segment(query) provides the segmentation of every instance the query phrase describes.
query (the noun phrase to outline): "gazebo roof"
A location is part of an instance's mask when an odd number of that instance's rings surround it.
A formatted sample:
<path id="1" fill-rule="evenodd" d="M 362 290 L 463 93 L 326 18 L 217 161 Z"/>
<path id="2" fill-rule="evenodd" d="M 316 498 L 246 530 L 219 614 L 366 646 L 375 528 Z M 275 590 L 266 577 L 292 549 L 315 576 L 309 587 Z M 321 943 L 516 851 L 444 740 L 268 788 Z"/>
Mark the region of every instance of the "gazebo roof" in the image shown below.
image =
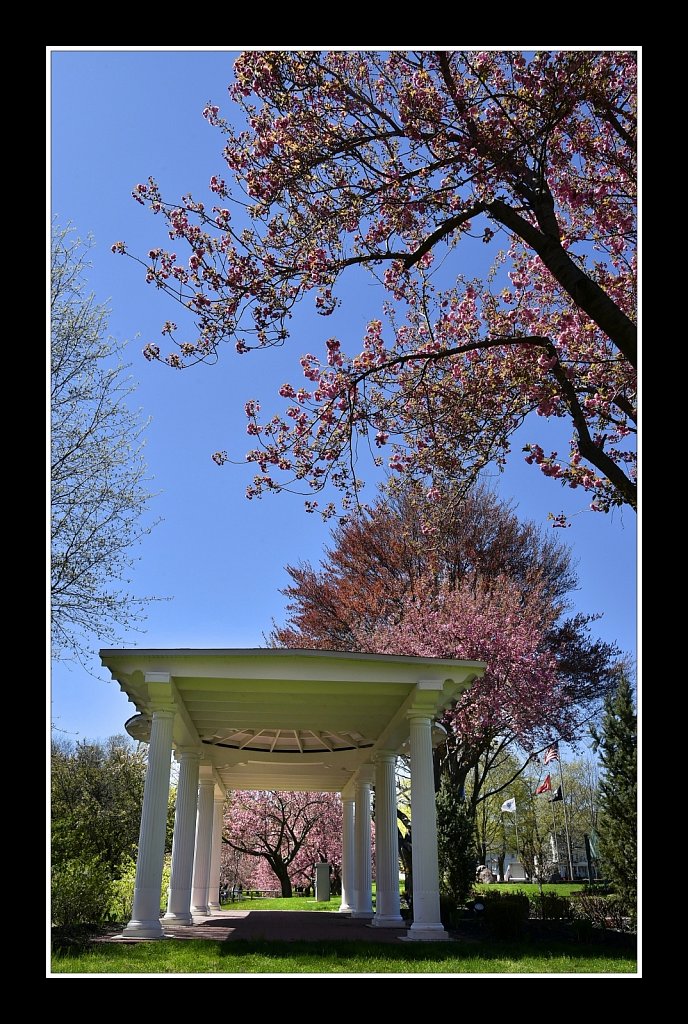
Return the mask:
<path id="1" fill-rule="evenodd" d="M 484 662 L 298 649 L 103 649 L 101 660 L 138 711 L 127 723 L 127 730 L 137 739 L 148 739 L 151 716 L 156 707 L 175 706 L 174 747 L 201 747 L 204 763 L 212 768 L 217 782 L 225 789 L 342 791 L 360 768 L 371 762 L 376 751 L 400 752 L 409 735 L 409 711 L 423 712 L 434 717 L 485 671 Z"/>

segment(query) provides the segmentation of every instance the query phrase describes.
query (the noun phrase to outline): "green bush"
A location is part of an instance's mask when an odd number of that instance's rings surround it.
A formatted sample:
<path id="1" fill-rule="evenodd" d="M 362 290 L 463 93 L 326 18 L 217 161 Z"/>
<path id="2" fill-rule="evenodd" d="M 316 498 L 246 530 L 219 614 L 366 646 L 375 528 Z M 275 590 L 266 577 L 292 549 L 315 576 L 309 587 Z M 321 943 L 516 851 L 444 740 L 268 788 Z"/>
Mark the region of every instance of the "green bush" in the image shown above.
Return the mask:
<path id="1" fill-rule="evenodd" d="M 571 920 L 573 917 L 573 911 L 571 903 L 568 897 L 563 896 L 557 893 L 544 892 L 541 894 L 532 895 L 531 900 L 534 916 L 539 917 L 544 920 Z"/>
<path id="2" fill-rule="evenodd" d="M 112 883 L 111 892 L 108 908 L 108 915 L 111 920 L 124 923 L 128 922 L 132 917 L 136 870 L 136 861 L 129 856 L 120 865 L 118 871 L 119 877 Z M 170 857 L 167 855 L 164 862 L 160 902 L 161 914 L 166 908 L 170 877 Z"/>
<path id="3" fill-rule="evenodd" d="M 573 923 L 573 927 L 576 941 L 580 943 L 589 943 L 594 941 L 596 937 L 595 929 L 592 920 L 582 919 L 575 919 Z"/>
<path id="4" fill-rule="evenodd" d="M 98 924 L 105 919 L 112 893 L 112 884 L 108 868 L 96 859 L 89 861 L 83 861 L 72 859 L 53 867 L 51 875 L 51 917 L 53 925 L 58 928 L 67 929 L 86 924 Z"/>
<path id="5" fill-rule="evenodd" d="M 462 916 L 462 910 L 459 906 L 457 900 L 453 897 L 440 893 L 440 919 L 445 928 L 450 929 L 458 927 Z"/>
<path id="6" fill-rule="evenodd" d="M 530 913 L 530 902 L 528 896 L 522 892 L 508 893 L 496 892 L 481 893 L 480 902 L 484 904 L 483 919 L 487 930 L 494 938 L 517 938 L 522 934 Z"/>

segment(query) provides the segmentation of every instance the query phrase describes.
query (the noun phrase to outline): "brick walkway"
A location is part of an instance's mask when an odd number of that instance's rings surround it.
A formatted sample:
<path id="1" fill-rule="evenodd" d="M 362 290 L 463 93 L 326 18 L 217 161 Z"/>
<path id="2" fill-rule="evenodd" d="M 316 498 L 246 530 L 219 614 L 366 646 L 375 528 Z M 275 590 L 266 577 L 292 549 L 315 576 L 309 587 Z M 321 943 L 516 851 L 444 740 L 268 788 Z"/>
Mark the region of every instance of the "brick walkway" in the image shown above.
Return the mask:
<path id="1" fill-rule="evenodd" d="M 203 919 L 192 926 L 169 926 L 163 921 L 166 934 L 175 939 L 210 939 L 218 941 L 246 940 L 293 941 L 347 941 L 393 943 L 406 934 L 406 928 L 377 928 L 369 926 L 365 921 L 351 919 L 348 915 L 329 912 L 248 910 L 244 911 L 223 911 Z M 106 942 L 131 943 L 151 940 L 103 936 L 96 941 Z"/>

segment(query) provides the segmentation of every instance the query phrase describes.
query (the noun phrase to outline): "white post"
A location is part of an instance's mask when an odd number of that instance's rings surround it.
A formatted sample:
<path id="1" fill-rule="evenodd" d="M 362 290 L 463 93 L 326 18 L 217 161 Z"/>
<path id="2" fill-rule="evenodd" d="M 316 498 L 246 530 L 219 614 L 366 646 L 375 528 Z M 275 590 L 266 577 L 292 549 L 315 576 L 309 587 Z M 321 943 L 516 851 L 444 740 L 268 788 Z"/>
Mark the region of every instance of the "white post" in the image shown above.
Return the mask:
<path id="1" fill-rule="evenodd" d="M 214 805 L 214 778 L 202 777 L 199 782 L 198 810 L 192 890 L 191 911 L 193 916 L 207 916 L 211 913 L 208 904 L 208 891 L 209 885 Z"/>
<path id="2" fill-rule="evenodd" d="M 146 938 L 162 938 L 164 934 L 160 921 L 160 902 L 166 832 L 173 731 L 175 713 L 172 705 L 153 710 L 139 839 L 132 917 L 123 932 L 124 936 L 134 936 Z"/>
<path id="3" fill-rule="evenodd" d="M 163 920 L 187 925 L 193 923 L 190 908 L 198 793 L 198 781 L 201 752 L 195 748 L 179 748 L 176 754 L 180 767 L 177 792 L 168 906 Z"/>
<path id="4" fill-rule="evenodd" d="M 355 798 L 355 907 L 352 912 L 352 918 L 373 918 L 372 904 L 371 839 L 371 790 L 370 783 L 359 779 L 356 781 Z"/>
<path id="5" fill-rule="evenodd" d="M 431 732 L 432 726 L 432 715 L 425 710 L 412 710 L 407 713 L 410 721 L 411 785 L 411 816 L 413 871 L 413 923 L 408 933 L 408 938 L 424 941 L 449 939 L 440 918 L 436 812 Z"/>
<path id="6" fill-rule="evenodd" d="M 340 911 L 348 913 L 355 909 L 355 898 L 354 877 L 355 855 L 354 810 L 354 802 L 353 798 L 343 796 L 342 801 L 343 812 L 342 817 L 342 895 Z"/>
<path id="7" fill-rule="evenodd" d="M 396 758 L 393 752 L 381 751 L 376 756 L 375 797 L 376 847 L 376 911 L 372 924 L 377 927 L 403 927 L 404 923 L 400 913 L 398 840 L 397 835 L 395 769 Z"/>
<path id="8" fill-rule="evenodd" d="M 221 906 L 219 900 L 219 895 L 221 868 L 222 837 L 224 821 L 224 808 L 225 796 L 217 787 L 214 792 L 214 804 L 213 821 L 208 903 L 211 913 L 221 911 Z"/>

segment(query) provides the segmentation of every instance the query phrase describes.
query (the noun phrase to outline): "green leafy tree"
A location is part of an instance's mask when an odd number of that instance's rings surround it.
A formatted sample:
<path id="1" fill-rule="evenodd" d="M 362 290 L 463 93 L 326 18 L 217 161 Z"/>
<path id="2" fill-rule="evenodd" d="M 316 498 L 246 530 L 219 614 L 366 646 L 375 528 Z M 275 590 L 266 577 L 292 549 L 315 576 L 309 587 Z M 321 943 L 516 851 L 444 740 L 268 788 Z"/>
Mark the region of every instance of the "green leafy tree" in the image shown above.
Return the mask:
<path id="1" fill-rule="evenodd" d="M 122 358 L 123 345 L 107 335 L 108 309 L 86 291 L 87 252 L 93 242 L 72 238 L 72 229 L 54 227 L 51 242 L 51 635 L 55 658 L 83 657 L 89 652 L 88 636 L 97 633 L 99 640 L 116 640 L 120 629 L 139 622 L 146 599 L 135 598 L 126 590 L 133 561 L 131 550 L 153 526 L 144 522 L 150 496 L 141 439 L 147 423 L 129 404 L 135 385 Z"/>
<path id="2" fill-rule="evenodd" d="M 127 736 L 112 736 L 103 742 L 82 741 L 72 744 L 68 741 L 54 741 L 52 747 L 51 807 L 52 857 L 54 865 L 72 861 L 98 861 L 108 867 L 111 877 L 117 877 L 122 862 L 136 853 L 138 839 L 146 769 L 145 747 L 135 747 Z M 167 849 L 171 849 L 171 830 L 174 807 L 171 803 L 168 825 Z"/>
<path id="3" fill-rule="evenodd" d="M 612 882 L 627 909 L 633 911 L 635 907 L 637 883 L 637 720 L 631 683 L 625 674 L 620 680 L 616 691 L 605 700 L 601 727 L 591 729 L 602 767 L 600 791 L 599 844 L 604 873 Z"/>
<path id="4" fill-rule="evenodd" d="M 519 837 L 519 856 L 530 876 L 539 875 L 545 879 L 556 870 L 568 872 L 568 855 L 563 812 L 565 808 L 571 846 L 575 861 L 579 861 L 585 848 L 584 836 L 596 834 L 598 825 L 599 803 L 599 782 L 596 762 L 592 759 L 580 758 L 544 769 L 540 757 L 532 758 L 522 765 L 524 754 L 501 749 L 497 742 L 468 777 L 467 798 L 471 804 L 475 800 L 476 827 L 479 859 L 483 863 L 496 859 L 502 877 L 507 852 L 516 852 L 515 826 L 517 820 Z M 506 797 L 515 797 L 517 804 L 517 819 L 500 811 Z M 551 789 L 538 795 L 536 791 L 549 774 Z M 550 802 L 563 779 L 563 801 Z M 480 787 L 476 797 L 472 788 L 476 784 Z"/>
<path id="5" fill-rule="evenodd" d="M 122 862 L 118 879 L 111 883 L 109 890 L 111 895 L 108 907 L 108 913 L 115 921 L 126 922 L 132 917 L 136 877 L 136 862 L 134 858 L 129 857 Z M 166 906 L 170 881 L 171 857 L 167 854 L 164 861 L 161 887 L 160 906 L 162 911 Z"/>

